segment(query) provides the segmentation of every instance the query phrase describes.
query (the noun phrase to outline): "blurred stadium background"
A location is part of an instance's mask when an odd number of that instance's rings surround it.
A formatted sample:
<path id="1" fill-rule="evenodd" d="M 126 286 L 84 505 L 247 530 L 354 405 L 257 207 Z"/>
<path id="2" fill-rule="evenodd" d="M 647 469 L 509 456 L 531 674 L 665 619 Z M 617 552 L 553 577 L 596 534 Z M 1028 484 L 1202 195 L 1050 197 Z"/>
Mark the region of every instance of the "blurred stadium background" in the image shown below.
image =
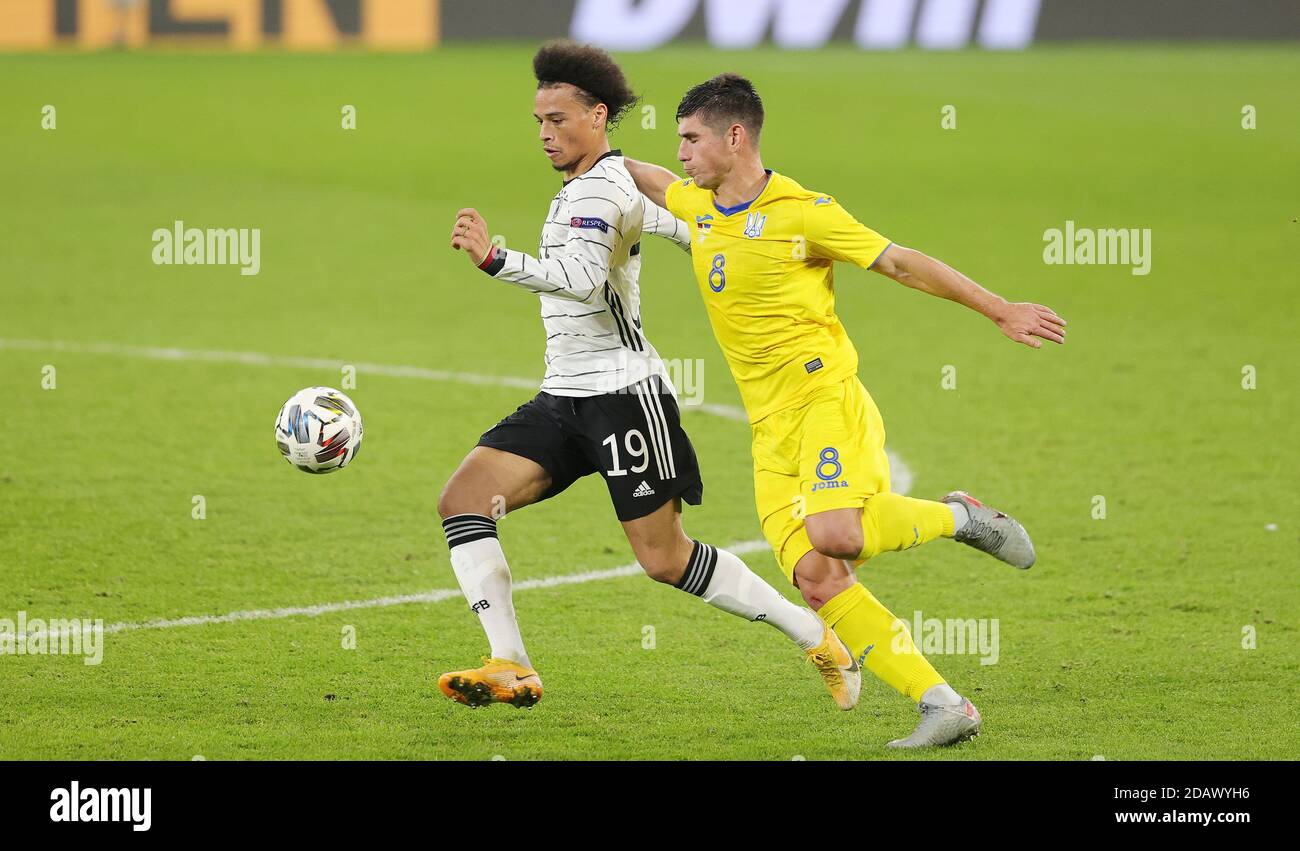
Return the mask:
<path id="1" fill-rule="evenodd" d="M 1297 758 L 1300 736 L 1285 685 L 1300 676 L 1297 476 L 1300 142 L 1300 4 L 1278 0 L 640 0 L 0 0 L 0 392 L 7 408 L 0 464 L 0 617 L 101 617 L 109 628 L 100 665 L 60 656 L 0 657 L 0 757 L 34 758 L 882 758 L 881 742 L 910 732 L 915 713 L 883 685 L 867 682 L 858 711 L 839 714 L 776 633 L 729 620 L 637 575 L 520 591 L 516 605 L 548 693 L 535 712 L 465 712 L 437 695 L 436 673 L 475 661 L 484 643 L 456 588 L 432 506 L 438 489 L 478 434 L 529 396 L 541 374 L 542 329 L 531 297 L 485 280 L 445 243 L 456 209 L 474 204 L 511 247 L 532 248 L 556 181 L 536 143 L 529 58 L 542 39 L 566 35 L 610 46 L 647 106 L 612 137 L 628 154 L 673 165 L 676 102 L 686 87 L 726 69 L 751 75 L 767 102 L 766 163 L 839 200 L 871 227 L 943 259 L 1008 297 L 1049 303 L 1071 322 L 1067 346 L 1036 353 L 1010 345 L 984 320 L 851 267 L 838 271 L 839 310 L 862 355 L 862 372 L 920 495 L 962 487 L 1019 513 L 1039 543 L 1040 565 L 1023 576 L 942 544 L 877 560 L 863 581 L 901 617 L 998 618 L 1002 642 L 996 665 L 970 654 L 936 656 L 936 666 L 985 713 L 985 736 L 952 752 L 902 758 Z M 517 582 L 626 566 L 631 557 L 598 480 L 502 521 Z M 271 438 L 275 411 L 300 386 L 337 385 L 351 364 L 367 435 L 358 463 L 331 477 L 305 477 L 282 462 Z M 648 242 L 642 281 L 647 332 L 665 357 L 704 361 L 706 403 L 735 407 L 739 397 L 709 331 L 687 263 L 673 247 Z M 746 424 L 689 408 L 685 418 L 706 474 L 706 504 L 687 518 L 694 535 L 723 544 L 757 539 Z M 150 234 L 179 220 L 198 227 L 262 228 L 261 270 L 154 265 Z M 1044 232 L 1066 225 L 1152 230 L 1152 270 L 1043 263 Z M 745 557 L 774 586 L 783 580 L 761 546 Z"/>
<path id="2" fill-rule="evenodd" d="M 241 49 L 269 46 L 316 50 L 351 44 L 384 49 L 426 49 L 439 44 L 569 36 L 615 49 L 652 49 L 676 41 L 706 41 L 717 48 L 752 48 L 768 39 L 782 47 L 808 49 L 843 41 L 868 49 L 981 47 L 1012 50 L 1036 43 L 1088 40 L 1204 40 L 1285 39 L 1300 36 L 1300 10 L 1290 0 L 1094 0 L 1084 3 L 1067 0 L 534 0 L 127 0 L 6 0 L 0 48 L 46 48 L 70 43 L 80 47 L 211 44 Z"/>

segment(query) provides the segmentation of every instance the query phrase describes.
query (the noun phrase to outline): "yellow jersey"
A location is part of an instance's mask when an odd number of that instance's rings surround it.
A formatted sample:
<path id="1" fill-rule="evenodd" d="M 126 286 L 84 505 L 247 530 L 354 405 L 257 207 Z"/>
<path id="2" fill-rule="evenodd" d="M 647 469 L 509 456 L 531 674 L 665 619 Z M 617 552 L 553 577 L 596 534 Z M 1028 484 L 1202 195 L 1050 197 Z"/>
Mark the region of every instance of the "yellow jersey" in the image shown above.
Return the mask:
<path id="1" fill-rule="evenodd" d="M 847 261 L 870 268 L 891 242 L 855 219 L 830 196 L 805 189 L 794 180 L 770 171 L 766 185 L 753 201 L 730 208 L 717 207 L 712 191 L 697 187 L 691 179 L 673 181 L 666 191 L 666 209 L 692 229 L 692 263 L 715 335 L 727 359 L 751 422 L 797 403 L 814 392 L 857 374 L 858 355 L 834 309 L 834 261 Z"/>

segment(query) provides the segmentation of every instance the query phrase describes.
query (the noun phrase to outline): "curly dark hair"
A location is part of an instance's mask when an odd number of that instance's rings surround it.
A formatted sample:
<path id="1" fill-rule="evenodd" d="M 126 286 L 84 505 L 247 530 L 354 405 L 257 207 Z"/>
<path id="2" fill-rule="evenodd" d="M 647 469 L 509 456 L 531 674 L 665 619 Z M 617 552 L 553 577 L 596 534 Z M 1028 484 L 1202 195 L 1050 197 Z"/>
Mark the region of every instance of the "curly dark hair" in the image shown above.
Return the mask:
<path id="1" fill-rule="evenodd" d="M 722 130 L 735 123 L 743 125 L 756 143 L 760 134 L 764 119 L 764 109 L 762 100 L 751 82 L 738 74 L 723 73 L 693 87 L 683 96 L 676 113 L 677 121 L 696 113 L 709 126 Z"/>
<path id="2" fill-rule="evenodd" d="M 609 53 L 600 48 L 567 40 L 554 40 L 543 45 L 534 56 L 533 67 L 539 89 L 566 83 L 579 89 L 579 98 L 589 109 L 602 102 L 608 110 L 607 128 L 614 128 L 639 99 L 633 92 L 621 69 Z"/>

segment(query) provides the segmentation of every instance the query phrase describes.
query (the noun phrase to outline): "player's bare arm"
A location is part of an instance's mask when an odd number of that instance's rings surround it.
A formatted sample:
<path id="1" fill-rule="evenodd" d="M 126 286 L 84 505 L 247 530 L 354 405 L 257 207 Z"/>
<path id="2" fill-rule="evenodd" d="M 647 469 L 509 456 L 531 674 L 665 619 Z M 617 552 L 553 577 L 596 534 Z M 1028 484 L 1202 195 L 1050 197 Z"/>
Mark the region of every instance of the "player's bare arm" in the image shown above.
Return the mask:
<path id="1" fill-rule="evenodd" d="M 984 288 L 965 275 L 944 263 L 916 250 L 893 244 L 884 251 L 871 268 L 900 283 L 926 293 L 954 301 L 980 313 L 994 322 L 1009 339 L 1039 349 L 1043 340 L 1064 344 L 1066 322 L 1051 309 L 1043 305 L 1025 302 L 1013 303 Z"/>
<path id="2" fill-rule="evenodd" d="M 633 178 L 639 191 L 659 207 L 666 207 L 666 191 L 669 185 L 680 178 L 670 170 L 655 164 L 641 162 L 625 157 L 624 162 L 627 169 Z"/>

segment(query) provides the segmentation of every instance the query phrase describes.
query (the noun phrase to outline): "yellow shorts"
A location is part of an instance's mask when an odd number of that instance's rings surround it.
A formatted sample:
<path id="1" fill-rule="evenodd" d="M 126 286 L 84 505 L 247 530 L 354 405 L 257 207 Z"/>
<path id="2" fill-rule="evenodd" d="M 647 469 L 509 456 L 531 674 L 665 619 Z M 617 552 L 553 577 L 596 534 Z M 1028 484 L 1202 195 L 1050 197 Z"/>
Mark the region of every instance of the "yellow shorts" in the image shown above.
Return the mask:
<path id="1" fill-rule="evenodd" d="M 795 564 L 813 548 L 802 519 L 809 514 L 844 508 L 862 508 L 868 497 L 891 490 L 883 421 L 874 401 L 855 375 L 839 383 L 822 389 L 801 404 L 775 412 L 752 425 L 756 503 L 763 531 L 785 575 L 793 582 Z"/>

